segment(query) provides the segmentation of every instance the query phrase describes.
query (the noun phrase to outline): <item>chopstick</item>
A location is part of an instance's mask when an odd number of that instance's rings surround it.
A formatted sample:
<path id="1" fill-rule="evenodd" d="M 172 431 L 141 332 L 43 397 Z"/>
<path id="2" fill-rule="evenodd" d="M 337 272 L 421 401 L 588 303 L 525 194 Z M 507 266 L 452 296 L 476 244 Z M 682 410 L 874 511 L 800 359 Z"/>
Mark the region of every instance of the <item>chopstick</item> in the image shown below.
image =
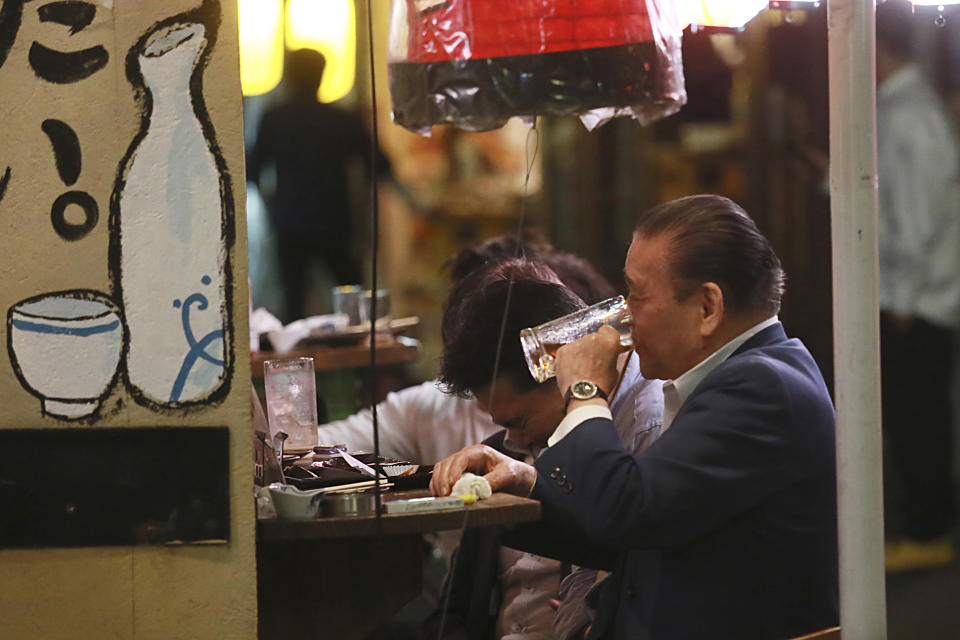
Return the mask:
<path id="1" fill-rule="evenodd" d="M 364 481 L 340 485 L 328 488 L 326 488 L 325 493 L 340 493 L 369 488 L 373 488 L 376 484 L 374 480 L 370 480 L 368 481 Z M 386 488 L 394 486 L 393 483 L 380 481 L 380 486 Z"/>

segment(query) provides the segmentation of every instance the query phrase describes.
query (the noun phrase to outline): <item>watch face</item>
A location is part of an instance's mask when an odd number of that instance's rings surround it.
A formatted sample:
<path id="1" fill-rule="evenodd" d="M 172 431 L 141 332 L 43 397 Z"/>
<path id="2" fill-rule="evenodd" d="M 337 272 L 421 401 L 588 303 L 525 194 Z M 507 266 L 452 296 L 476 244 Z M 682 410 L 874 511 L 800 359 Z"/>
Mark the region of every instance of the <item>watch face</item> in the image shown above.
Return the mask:
<path id="1" fill-rule="evenodd" d="M 577 381 L 571 387 L 573 396 L 579 399 L 587 399 L 596 395 L 597 391 L 597 386 L 593 383 L 589 381 Z"/>

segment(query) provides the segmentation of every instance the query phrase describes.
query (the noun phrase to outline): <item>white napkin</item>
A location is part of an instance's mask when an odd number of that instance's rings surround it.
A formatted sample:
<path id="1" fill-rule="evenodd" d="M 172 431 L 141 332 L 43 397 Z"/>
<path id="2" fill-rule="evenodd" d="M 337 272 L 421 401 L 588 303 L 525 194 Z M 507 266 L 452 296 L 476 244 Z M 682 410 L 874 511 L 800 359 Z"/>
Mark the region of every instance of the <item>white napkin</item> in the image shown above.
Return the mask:
<path id="1" fill-rule="evenodd" d="M 309 336 L 325 332 L 332 333 L 342 331 L 347 328 L 349 321 L 348 314 L 336 313 L 332 314 L 313 316 L 297 320 L 280 328 L 268 331 L 268 336 L 275 351 L 282 353 L 292 350 L 300 341 Z"/>
<path id="2" fill-rule="evenodd" d="M 455 496 L 466 495 L 474 495 L 480 500 L 488 498 L 493 494 L 489 483 L 484 477 L 468 472 L 462 475 L 454 485 L 451 491 L 451 495 Z"/>

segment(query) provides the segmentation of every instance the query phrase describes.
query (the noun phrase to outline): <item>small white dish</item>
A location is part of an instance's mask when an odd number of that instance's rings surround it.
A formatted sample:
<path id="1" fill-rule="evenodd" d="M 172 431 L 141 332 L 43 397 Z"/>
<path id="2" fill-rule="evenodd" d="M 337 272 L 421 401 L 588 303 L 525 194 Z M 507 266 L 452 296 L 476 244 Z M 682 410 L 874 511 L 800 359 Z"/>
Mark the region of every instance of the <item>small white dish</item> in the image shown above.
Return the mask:
<path id="1" fill-rule="evenodd" d="M 316 518 L 325 492 L 323 488 L 306 491 L 299 490 L 295 486 L 273 483 L 267 486 L 278 518 L 289 520 L 308 520 Z"/>

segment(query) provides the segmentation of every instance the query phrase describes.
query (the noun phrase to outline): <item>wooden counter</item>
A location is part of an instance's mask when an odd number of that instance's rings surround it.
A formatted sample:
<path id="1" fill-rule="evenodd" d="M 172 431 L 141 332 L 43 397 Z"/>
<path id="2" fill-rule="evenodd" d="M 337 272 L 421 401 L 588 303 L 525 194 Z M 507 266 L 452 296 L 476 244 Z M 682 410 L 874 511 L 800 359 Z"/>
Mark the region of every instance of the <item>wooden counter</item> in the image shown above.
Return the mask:
<path id="1" fill-rule="evenodd" d="M 498 493 L 489 498 L 458 509 L 399 514 L 381 514 L 382 535 L 388 536 L 485 526 L 508 524 L 538 520 L 540 516 L 540 503 L 534 500 Z M 376 516 L 366 516 L 321 518 L 306 521 L 262 520 L 257 523 L 260 539 L 266 541 L 335 538 L 376 535 Z M 393 493 L 397 499 L 424 497 L 430 495 L 428 490 Z"/>
<path id="2" fill-rule="evenodd" d="M 540 505 L 538 501 L 496 493 L 488 499 L 460 509 L 408 514 L 381 515 L 382 536 L 376 536 L 376 516 L 325 518 L 306 521 L 261 520 L 257 524 L 259 639 L 264 640 L 363 639 L 421 591 L 424 551 L 423 532 L 517 523 L 540 519 Z M 426 490 L 395 493 L 397 498 L 421 497 L 429 494 Z"/>
<path id="3" fill-rule="evenodd" d="M 290 351 L 282 353 L 263 351 L 251 355 L 251 373 L 253 378 L 263 378 L 263 362 L 271 359 L 284 358 L 313 357 L 315 371 L 333 371 L 347 368 L 368 367 L 370 363 L 370 355 L 369 340 L 355 343 L 335 346 L 322 345 L 298 347 Z M 419 350 L 417 346 L 408 346 L 391 337 L 378 341 L 376 346 L 377 366 L 383 366 L 412 363 L 417 361 Z"/>

